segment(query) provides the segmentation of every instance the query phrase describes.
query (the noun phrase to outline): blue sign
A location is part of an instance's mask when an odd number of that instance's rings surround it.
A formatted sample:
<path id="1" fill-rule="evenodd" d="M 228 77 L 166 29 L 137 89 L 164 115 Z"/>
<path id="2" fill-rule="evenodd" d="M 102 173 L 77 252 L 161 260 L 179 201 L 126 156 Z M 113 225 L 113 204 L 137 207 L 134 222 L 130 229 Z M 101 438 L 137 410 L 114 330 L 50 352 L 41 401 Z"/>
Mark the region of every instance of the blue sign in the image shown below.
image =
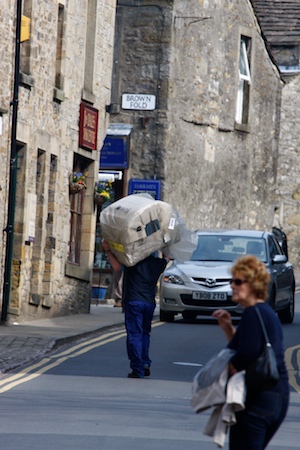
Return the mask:
<path id="1" fill-rule="evenodd" d="M 156 200 L 160 200 L 161 198 L 161 181 L 159 180 L 154 180 L 134 179 L 130 179 L 129 182 L 128 190 L 128 194 L 148 193 Z"/>
<path id="2" fill-rule="evenodd" d="M 100 153 L 100 169 L 108 168 L 117 169 L 124 169 L 128 168 L 128 142 L 129 136 L 107 135 Z"/>

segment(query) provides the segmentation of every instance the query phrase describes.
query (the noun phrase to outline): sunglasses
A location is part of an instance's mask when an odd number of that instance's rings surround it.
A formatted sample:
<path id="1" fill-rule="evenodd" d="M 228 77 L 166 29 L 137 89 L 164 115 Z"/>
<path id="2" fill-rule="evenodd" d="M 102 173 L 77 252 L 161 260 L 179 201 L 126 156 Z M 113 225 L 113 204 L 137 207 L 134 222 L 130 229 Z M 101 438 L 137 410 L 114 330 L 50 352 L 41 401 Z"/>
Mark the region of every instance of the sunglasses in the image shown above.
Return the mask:
<path id="1" fill-rule="evenodd" d="M 238 278 L 235 278 L 231 279 L 229 283 L 231 284 L 235 284 L 236 286 L 240 286 L 245 283 L 247 282 L 247 280 L 243 280 Z"/>

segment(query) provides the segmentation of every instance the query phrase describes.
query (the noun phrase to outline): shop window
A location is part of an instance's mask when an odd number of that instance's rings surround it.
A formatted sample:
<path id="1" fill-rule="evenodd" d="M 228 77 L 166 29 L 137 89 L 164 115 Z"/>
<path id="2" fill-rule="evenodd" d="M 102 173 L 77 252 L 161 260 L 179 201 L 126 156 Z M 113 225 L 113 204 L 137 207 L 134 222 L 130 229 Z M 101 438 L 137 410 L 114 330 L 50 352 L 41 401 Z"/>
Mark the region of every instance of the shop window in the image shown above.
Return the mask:
<path id="1" fill-rule="evenodd" d="M 94 268 L 99 269 L 110 268 L 109 263 L 105 254 L 102 250 L 101 244 L 102 238 L 100 223 L 100 217 L 101 211 L 115 201 L 123 197 L 123 171 L 100 171 L 98 175 L 98 182 L 101 186 L 105 187 L 105 183 L 109 184 L 109 197 L 102 205 L 98 205 L 97 208 L 96 233 L 95 245 L 94 262 Z"/>
<path id="2" fill-rule="evenodd" d="M 240 43 L 239 72 L 238 84 L 237 103 L 235 120 L 237 124 L 245 125 L 248 124 L 249 118 L 250 91 L 251 81 L 250 65 L 251 57 L 251 39 L 242 35 Z"/>

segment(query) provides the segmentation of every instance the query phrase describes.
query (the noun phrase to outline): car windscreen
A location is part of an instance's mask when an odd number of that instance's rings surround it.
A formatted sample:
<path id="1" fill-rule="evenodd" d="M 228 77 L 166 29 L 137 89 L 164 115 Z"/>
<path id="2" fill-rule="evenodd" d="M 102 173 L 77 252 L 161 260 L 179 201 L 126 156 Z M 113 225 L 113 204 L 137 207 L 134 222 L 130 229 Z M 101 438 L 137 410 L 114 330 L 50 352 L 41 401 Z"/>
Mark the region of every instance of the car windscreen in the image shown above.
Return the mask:
<path id="1" fill-rule="evenodd" d="M 267 262 L 266 253 L 266 247 L 264 239 L 258 238 L 235 236 L 209 235 L 199 235 L 197 249 L 192 253 L 191 261 L 225 261 L 232 262 L 242 255 L 253 254 L 264 262 Z"/>

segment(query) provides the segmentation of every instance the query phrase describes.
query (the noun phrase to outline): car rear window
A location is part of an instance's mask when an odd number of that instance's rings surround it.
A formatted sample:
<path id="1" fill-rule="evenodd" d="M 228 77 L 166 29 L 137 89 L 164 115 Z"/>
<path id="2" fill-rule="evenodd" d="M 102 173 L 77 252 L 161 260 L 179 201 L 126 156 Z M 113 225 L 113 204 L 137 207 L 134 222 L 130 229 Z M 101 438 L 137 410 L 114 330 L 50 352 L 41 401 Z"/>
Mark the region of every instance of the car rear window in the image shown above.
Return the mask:
<path id="1" fill-rule="evenodd" d="M 264 262 L 266 262 L 266 248 L 264 239 L 247 237 L 236 236 L 204 235 L 199 235 L 197 249 L 192 253 L 191 261 L 203 260 L 210 261 L 225 261 L 234 262 L 240 255 L 252 254 L 256 256 Z"/>

